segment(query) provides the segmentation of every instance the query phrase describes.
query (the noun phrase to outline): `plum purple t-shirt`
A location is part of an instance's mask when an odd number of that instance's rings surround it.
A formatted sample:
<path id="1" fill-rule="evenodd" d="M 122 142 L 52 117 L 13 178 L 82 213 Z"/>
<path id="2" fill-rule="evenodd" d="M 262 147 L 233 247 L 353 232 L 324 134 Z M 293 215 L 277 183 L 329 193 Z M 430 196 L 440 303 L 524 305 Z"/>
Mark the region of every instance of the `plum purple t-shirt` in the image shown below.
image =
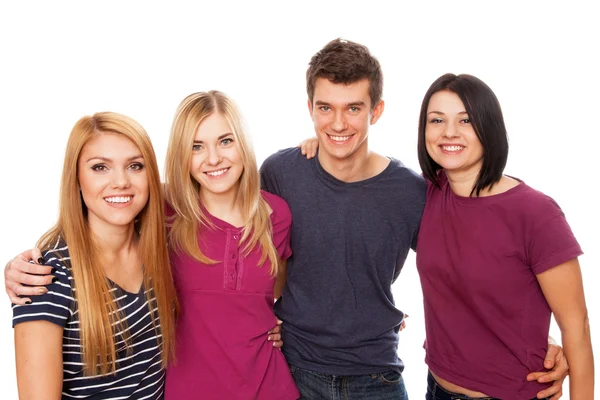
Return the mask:
<path id="1" fill-rule="evenodd" d="M 243 243 L 239 245 L 243 230 L 206 213 L 216 229 L 206 229 L 199 234 L 200 250 L 209 258 L 218 262 L 212 265 L 204 264 L 181 252 L 171 252 L 171 263 L 181 308 L 176 334 L 176 362 L 167 369 L 165 399 L 248 400 L 297 399 L 299 395 L 283 354 L 267 340 L 268 332 L 277 324 L 273 310 L 274 296 L 274 278 L 270 276 L 270 264 L 268 260 L 259 267 L 261 252 L 258 248 L 245 255 Z M 291 212 L 283 199 L 263 191 L 263 197 L 271 207 L 272 239 L 280 259 L 286 259 L 291 255 L 290 240 Z M 174 210 L 167 208 L 168 215 L 172 215 Z"/>
<path id="2" fill-rule="evenodd" d="M 428 183 L 427 199 L 420 229 L 417 247 L 417 264 L 423 289 L 426 329 L 426 362 L 430 369 L 440 377 L 460 386 L 503 399 L 532 399 L 539 390 L 549 386 L 526 381 L 527 373 L 535 371 L 543 371 L 543 361 L 546 353 L 551 311 L 535 276 L 579 256 L 582 252 L 559 206 L 551 198 L 522 183 L 504 193 L 485 197 L 460 197 L 452 191 L 445 175 L 441 172 L 440 189 Z"/>

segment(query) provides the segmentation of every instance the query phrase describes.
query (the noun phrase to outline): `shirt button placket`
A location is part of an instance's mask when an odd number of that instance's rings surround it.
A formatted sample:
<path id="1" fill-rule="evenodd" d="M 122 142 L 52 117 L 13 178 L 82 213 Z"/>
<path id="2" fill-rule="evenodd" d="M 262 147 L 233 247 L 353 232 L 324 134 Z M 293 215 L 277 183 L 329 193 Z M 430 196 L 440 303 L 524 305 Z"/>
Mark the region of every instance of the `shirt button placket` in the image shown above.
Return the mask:
<path id="1" fill-rule="evenodd" d="M 231 253 L 231 257 L 233 269 L 234 270 L 230 273 L 231 285 L 233 289 L 236 289 L 237 287 L 235 280 L 237 275 L 235 271 L 237 270 L 237 258 L 238 244 L 237 242 L 239 238 L 239 233 L 238 235 L 237 233 L 232 235 L 233 240 L 234 238 L 233 248 Z"/>

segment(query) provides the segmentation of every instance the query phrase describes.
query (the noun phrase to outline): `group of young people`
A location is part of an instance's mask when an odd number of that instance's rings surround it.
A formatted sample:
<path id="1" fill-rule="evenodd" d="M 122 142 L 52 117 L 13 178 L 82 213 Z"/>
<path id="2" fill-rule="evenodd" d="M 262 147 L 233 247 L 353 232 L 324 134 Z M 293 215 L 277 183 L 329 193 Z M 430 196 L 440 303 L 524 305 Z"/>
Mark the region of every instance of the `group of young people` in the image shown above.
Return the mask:
<path id="1" fill-rule="evenodd" d="M 507 135 L 499 102 L 489 86 L 473 76 L 447 74 L 434 81 L 423 99 L 419 120 L 418 153 L 422 176 L 398 161 L 369 151 L 368 132 L 384 112 L 382 68 L 364 45 L 336 38 L 311 57 L 307 72 L 308 105 L 317 137 L 300 147 L 276 152 L 259 168 L 234 101 L 217 91 L 195 93 L 182 100 L 174 118 L 166 157 L 165 182 L 161 184 L 152 145 L 140 124 L 117 113 L 98 113 L 78 120 L 68 140 L 61 187 L 59 219 L 55 227 L 41 238 L 37 248 L 18 255 L 5 268 L 6 289 L 13 304 L 18 385 L 20 398 L 161 399 L 407 399 L 397 347 L 404 314 L 395 305 L 391 290 L 410 249 L 417 251 L 417 266 L 422 283 L 426 326 L 427 399 L 512 399 L 559 398 L 568 368 L 571 399 L 593 399 L 593 355 L 578 257 L 582 252 L 558 205 L 550 198 L 503 172 L 508 154 Z M 560 325 L 564 350 L 547 344 L 551 313 Z M 283 320 L 281 352 L 278 320 Z"/>

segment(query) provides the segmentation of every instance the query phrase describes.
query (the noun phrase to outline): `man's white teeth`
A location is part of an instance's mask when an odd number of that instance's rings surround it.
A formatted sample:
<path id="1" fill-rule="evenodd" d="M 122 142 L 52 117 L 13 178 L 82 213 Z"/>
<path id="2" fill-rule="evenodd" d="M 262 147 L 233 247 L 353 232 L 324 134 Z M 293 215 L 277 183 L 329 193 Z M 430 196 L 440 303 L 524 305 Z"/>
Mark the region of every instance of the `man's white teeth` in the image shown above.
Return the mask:
<path id="1" fill-rule="evenodd" d="M 344 142 L 350 139 L 350 136 L 337 136 L 329 135 L 329 137 L 333 140 L 337 142 Z"/>
<path id="2" fill-rule="evenodd" d="M 442 146 L 443 150 L 448 151 L 454 152 L 455 151 L 459 151 L 463 149 L 464 147 L 465 146 L 454 145 L 452 146 Z"/>
<path id="3" fill-rule="evenodd" d="M 221 169 L 216 171 L 206 172 L 208 175 L 213 176 L 219 176 L 226 172 L 228 170 L 226 169 Z"/>
<path id="4" fill-rule="evenodd" d="M 126 203 L 130 201 L 132 197 L 130 196 L 116 196 L 114 197 L 109 197 L 105 198 L 106 201 L 110 203 Z"/>

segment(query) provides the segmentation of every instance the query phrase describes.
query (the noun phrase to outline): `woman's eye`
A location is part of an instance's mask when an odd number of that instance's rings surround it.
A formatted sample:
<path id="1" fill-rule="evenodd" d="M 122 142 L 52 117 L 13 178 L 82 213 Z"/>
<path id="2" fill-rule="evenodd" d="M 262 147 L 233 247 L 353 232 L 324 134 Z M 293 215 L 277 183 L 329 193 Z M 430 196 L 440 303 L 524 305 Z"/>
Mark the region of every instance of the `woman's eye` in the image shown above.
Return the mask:
<path id="1" fill-rule="evenodd" d="M 233 143 L 233 139 L 229 138 L 228 138 L 221 140 L 221 144 L 225 145 L 229 145 L 229 144 Z"/>
<path id="2" fill-rule="evenodd" d="M 462 119 L 461 122 L 466 124 L 470 124 L 470 119 L 468 118 L 464 118 L 466 119 Z"/>
<path id="3" fill-rule="evenodd" d="M 107 169 L 107 167 L 105 165 L 101 164 L 96 164 L 91 167 L 92 170 L 97 171 L 106 171 Z"/>
<path id="4" fill-rule="evenodd" d="M 430 123 L 437 124 L 441 123 L 442 121 L 443 123 L 442 119 L 438 118 L 434 118 L 430 120 Z"/>
<path id="5" fill-rule="evenodd" d="M 134 163 L 130 165 L 130 169 L 138 171 L 143 169 L 144 168 L 144 164 L 140 163 Z"/>
<path id="6" fill-rule="evenodd" d="M 194 144 L 196 145 L 193 145 L 192 150 L 194 151 L 198 151 L 202 149 L 202 145 L 198 144 Z"/>

